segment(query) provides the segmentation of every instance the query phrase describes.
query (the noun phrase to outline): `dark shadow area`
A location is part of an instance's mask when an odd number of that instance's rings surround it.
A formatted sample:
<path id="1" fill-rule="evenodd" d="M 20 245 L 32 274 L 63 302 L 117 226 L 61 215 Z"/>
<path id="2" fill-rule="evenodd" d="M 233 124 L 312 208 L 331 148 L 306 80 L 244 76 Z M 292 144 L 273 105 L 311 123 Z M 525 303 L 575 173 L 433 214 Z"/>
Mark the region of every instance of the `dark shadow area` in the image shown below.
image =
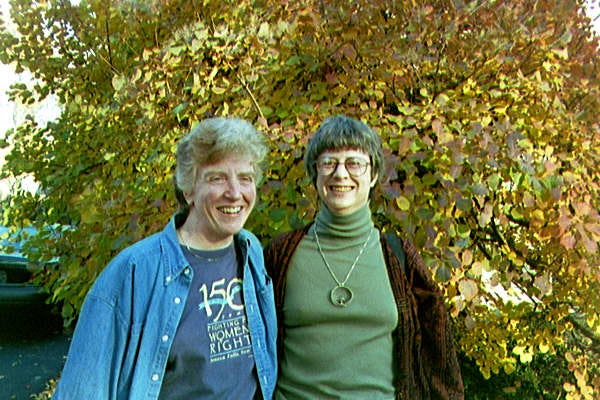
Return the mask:
<path id="1" fill-rule="evenodd" d="M 46 387 L 47 380 L 58 377 L 64 364 L 71 336 L 62 330 L 62 321 L 59 315 L 52 313 L 48 307 L 30 308 L 15 308 L 7 311 L 3 309 L 0 315 L 0 399 L 13 400 L 30 400 L 32 395 L 41 393 Z"/>

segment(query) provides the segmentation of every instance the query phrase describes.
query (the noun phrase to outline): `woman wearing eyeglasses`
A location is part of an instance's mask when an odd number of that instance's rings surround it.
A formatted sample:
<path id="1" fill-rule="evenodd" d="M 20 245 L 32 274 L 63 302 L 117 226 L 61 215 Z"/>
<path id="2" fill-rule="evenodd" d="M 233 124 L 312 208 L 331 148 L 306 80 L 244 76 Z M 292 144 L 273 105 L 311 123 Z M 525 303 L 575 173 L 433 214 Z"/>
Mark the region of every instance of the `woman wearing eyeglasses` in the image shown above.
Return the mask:
<path id="1" fill-rule="evenodd" d="M 326 119 L 309 142 L 305 158 L 306 170 L 317 190 L 321 205 L 314 221 L 305 228 L 278 236 L 265 248 L 265 264 L 274 282 L 276 307 L 278 315 L 278 353 L 280 369 L 274 399 L 288 399 L 464 399 L 463 383 L 452 339 L 449 319 L 441 293 L 410 240 L 393 241 L 374 226 L 369 205 L 370 193 L 377 183 L 383 168 L 382 142 L 375 132 L 361 121 L 341 115 Z"/>

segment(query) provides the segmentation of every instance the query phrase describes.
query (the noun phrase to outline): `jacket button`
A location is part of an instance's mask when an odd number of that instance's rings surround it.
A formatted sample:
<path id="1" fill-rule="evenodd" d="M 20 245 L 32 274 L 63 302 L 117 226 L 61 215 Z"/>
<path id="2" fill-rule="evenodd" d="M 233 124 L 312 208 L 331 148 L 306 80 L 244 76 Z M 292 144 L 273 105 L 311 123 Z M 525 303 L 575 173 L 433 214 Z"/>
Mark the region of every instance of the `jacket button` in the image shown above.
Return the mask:
<path id="1" fill-rule="evenodd" d="M 153 374 L 151 378 L 154 382 L 158 381 L 159 377 L 159 375 L 155 373 L 156 374 Z"/>
<path id="2" fill-rule="evenodd" d="M 181 301 L 180 297 L 175 297 L 174 299 L 174 303 L 176 304 L 180 304 L 181 302 Z"/>
<path id="3" fill-rule="evenodd" d="M 162 336 L 161 340 L 164 342 L 168 341 L 169 338 L 170 337 L 166 334 Z"/>

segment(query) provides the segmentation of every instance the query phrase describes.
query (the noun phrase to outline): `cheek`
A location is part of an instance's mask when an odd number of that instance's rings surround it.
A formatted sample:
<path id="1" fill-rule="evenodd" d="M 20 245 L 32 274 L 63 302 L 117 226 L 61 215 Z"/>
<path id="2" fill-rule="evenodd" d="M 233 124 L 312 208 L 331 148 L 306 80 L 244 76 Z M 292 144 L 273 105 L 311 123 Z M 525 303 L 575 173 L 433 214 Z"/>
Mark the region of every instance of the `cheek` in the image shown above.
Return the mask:
<path id="1" fill-rule="evenodd" d="M 326 180 L 323 176 L 319 175 L 316 180 L 316 186 L 319 190 L 325 186 Z"/>
<path id="2" fill-rule="evenodd" d="M 323 179 L 319 178 L 316 182 L 316 190 L 319 195 L 324 196 L 326 192 L 326 185 Z"/>
<path id="3" fill-rule="evenodd" d="M 256 187 L 252 186 L 251 187 L 245 188 L 243 189 L 244 196 L 247 200 L 248 201 L 252 203 L 255 201 L 256 197 Z"/>

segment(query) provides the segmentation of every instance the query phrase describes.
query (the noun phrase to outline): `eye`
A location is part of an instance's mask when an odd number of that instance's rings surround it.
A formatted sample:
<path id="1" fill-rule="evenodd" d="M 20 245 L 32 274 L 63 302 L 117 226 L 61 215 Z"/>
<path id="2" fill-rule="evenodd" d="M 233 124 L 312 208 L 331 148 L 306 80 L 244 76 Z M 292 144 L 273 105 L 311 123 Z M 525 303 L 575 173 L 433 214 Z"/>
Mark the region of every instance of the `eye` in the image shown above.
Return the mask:
<path id="1" fill-rule="evenodd" d="M 350 168 L 361 168 L 365 163 L 364 161 L 359 159 L 354 158 L 350 158 L 346 160 L 345 165 Z"/>
<path id="2" fill-rule="evenodd" d="M 254 182 L 254 176 L 249 174 L 247 175 L 243 175 L 239 177 L 240 182 L 246 184 L 253 184 Z"/>
<path id="3" fill-rule="evenodd" d="M 208 175 L 206 179 L 208 183 L 215 184 L 221 184 L 225 182 L 226 180 L 226 178 L 224 176 L 220 175 Z"/>
<path id="4" fill-rule="evenodd" d="M 333 168 L 337 165 L 337 161 L 333 159 L 325 158 L 321 160 L 319 164 L 322 168 L 327 168 L 325 169 Z"/>

